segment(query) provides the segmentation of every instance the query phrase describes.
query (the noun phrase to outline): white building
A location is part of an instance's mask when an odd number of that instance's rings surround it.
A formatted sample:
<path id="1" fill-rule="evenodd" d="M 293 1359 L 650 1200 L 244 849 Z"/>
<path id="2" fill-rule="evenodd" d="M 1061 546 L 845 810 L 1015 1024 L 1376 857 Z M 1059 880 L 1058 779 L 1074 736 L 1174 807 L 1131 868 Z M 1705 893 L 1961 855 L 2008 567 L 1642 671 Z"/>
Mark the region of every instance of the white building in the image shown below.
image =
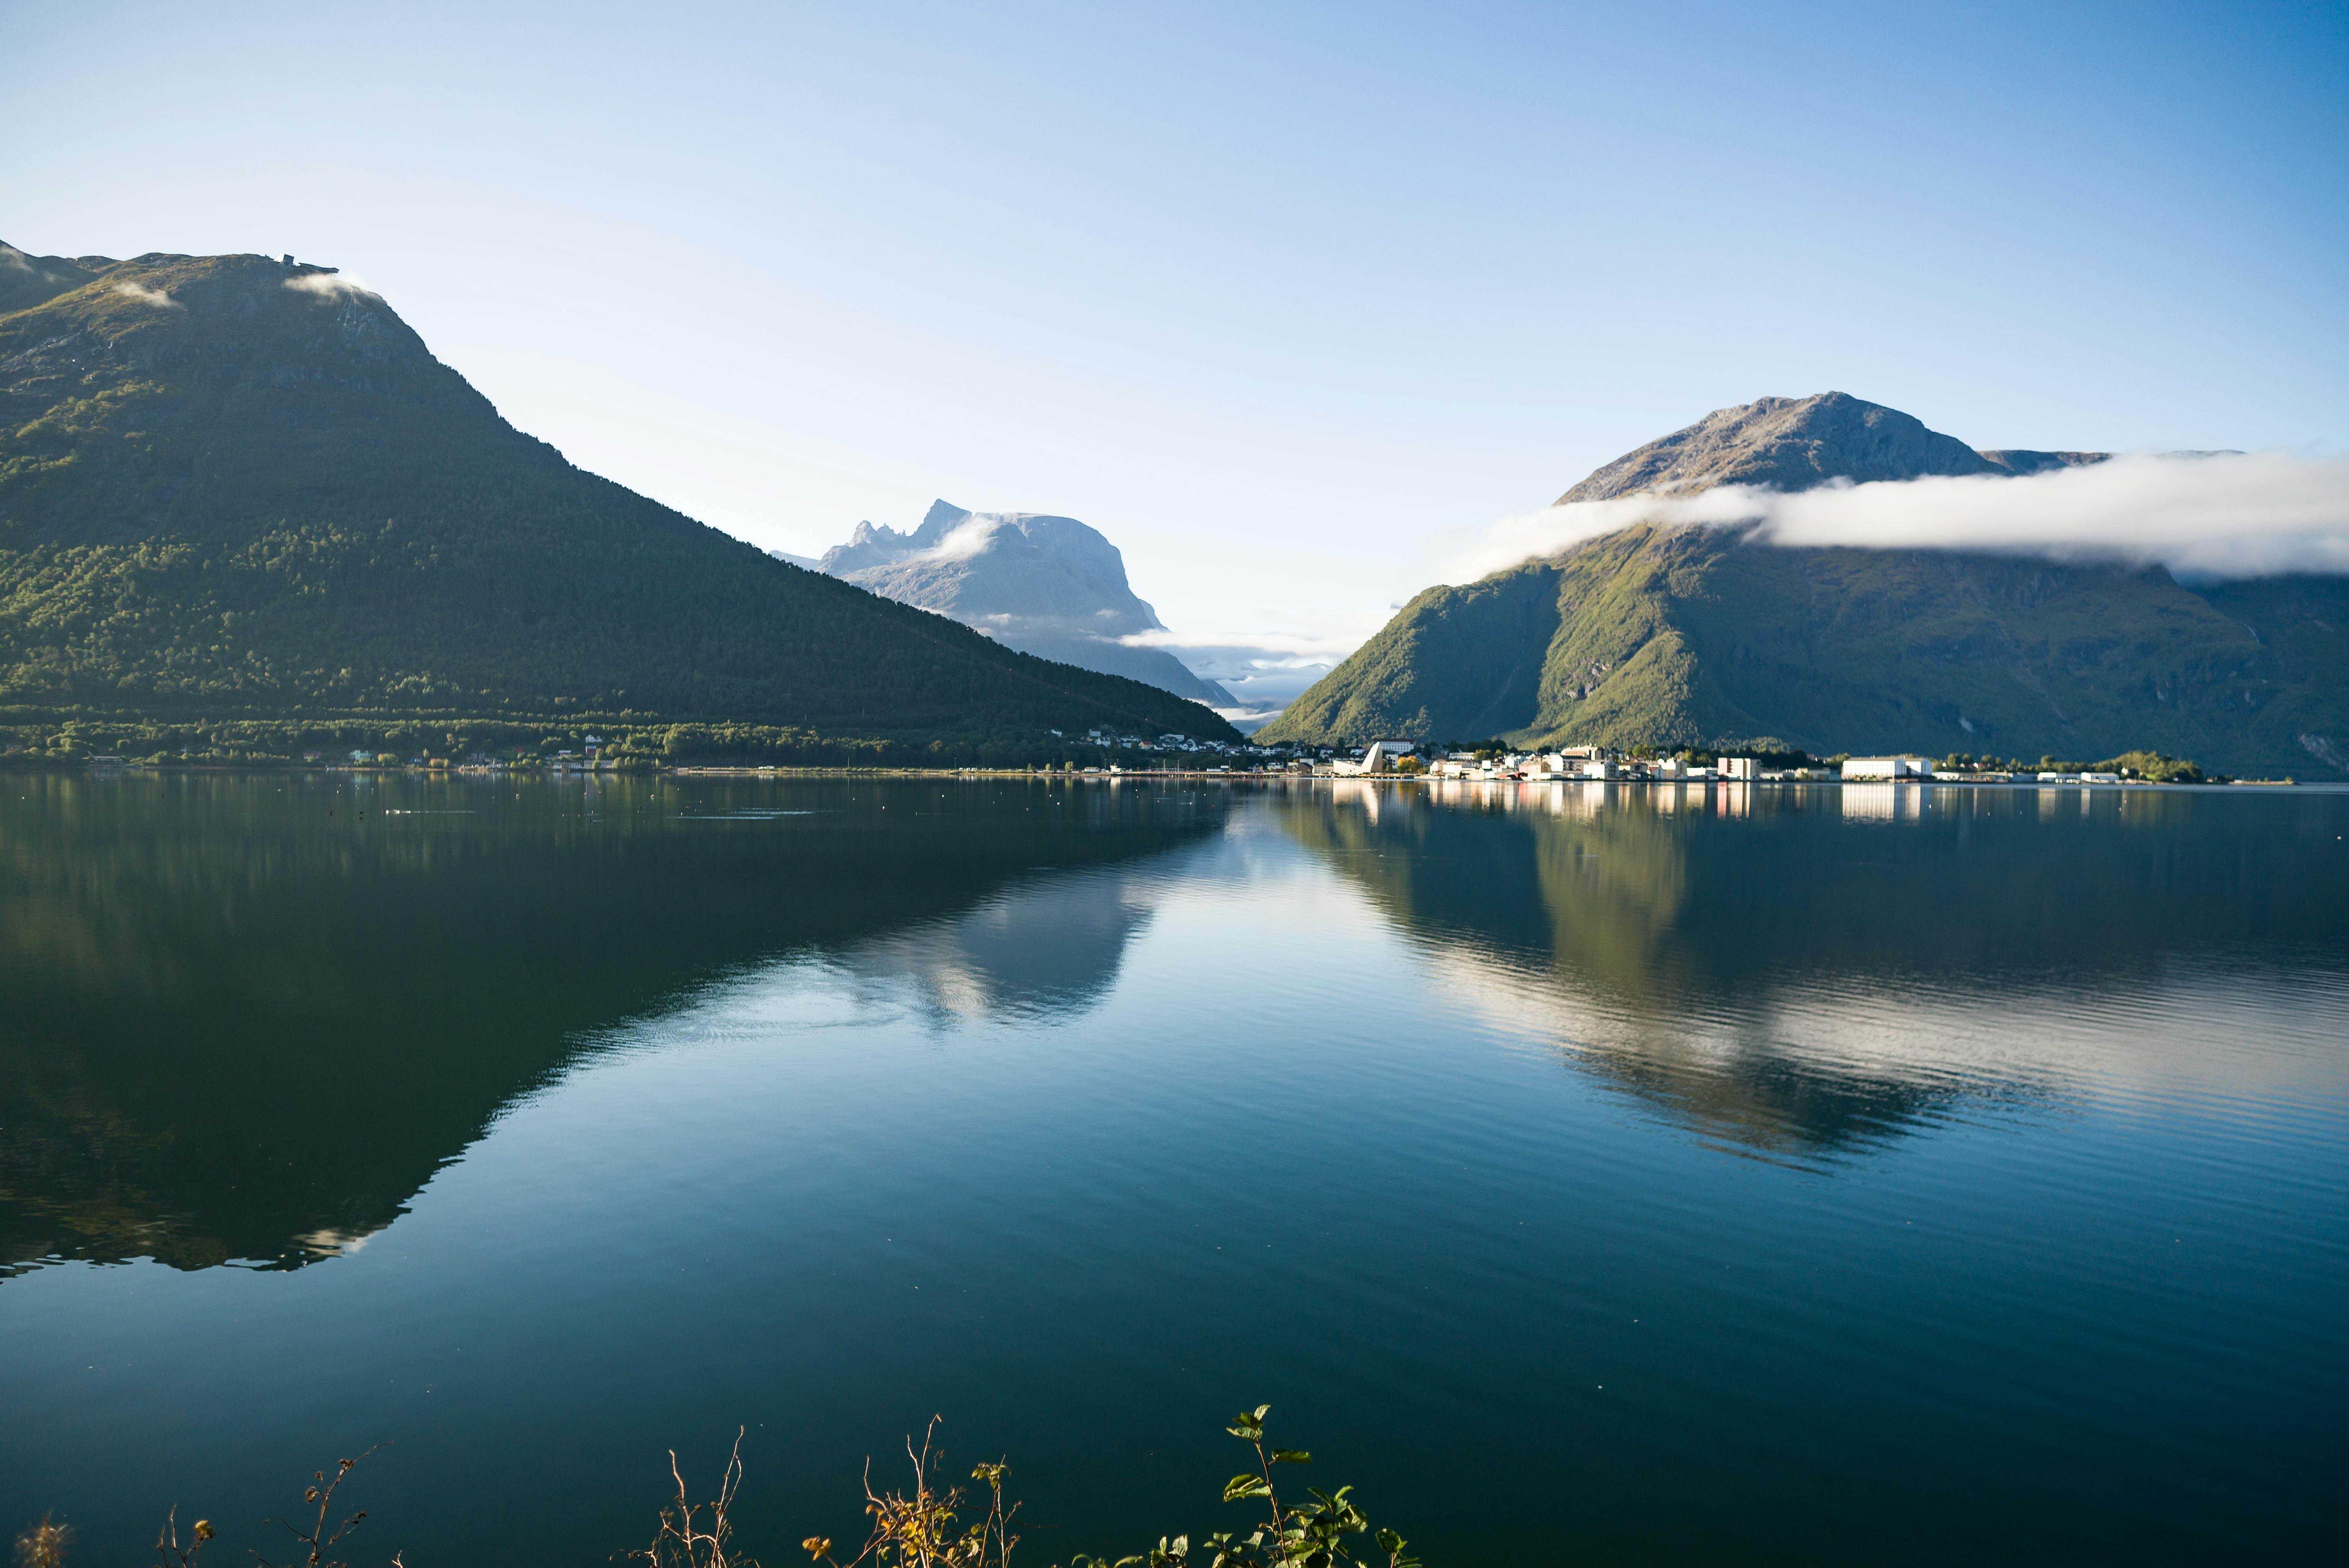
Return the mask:
<path id="1" fill-rule="evenodd" d="M 1407 739 L 1382 738 L 1373 742 L 1366 751 L 1361 764 L 1360 771 L 1367 775 L 1390 771 L 1398 758 L 1413 753 L 1415 743 Z"/>
<path id="2" fill-rule="evenodd" d="M 1760 769 L 1757 759 L 1746 757 L 1722 757 L 1717 759 L 1716 768 L 1717 775 L 1722 780 L 1752 781 L 1758 778 Z"/>
<path id="3" fill-rule="evenodd" d="M 1930 779 L 1934 775 L 1931 763 L 1921 758 L 1901 757 L 1898 758 L 1855 758 L 1847 759 L 1842 766 L 1841 777 L 1847 780 L 1895 780 L 1909 779 Z"/>

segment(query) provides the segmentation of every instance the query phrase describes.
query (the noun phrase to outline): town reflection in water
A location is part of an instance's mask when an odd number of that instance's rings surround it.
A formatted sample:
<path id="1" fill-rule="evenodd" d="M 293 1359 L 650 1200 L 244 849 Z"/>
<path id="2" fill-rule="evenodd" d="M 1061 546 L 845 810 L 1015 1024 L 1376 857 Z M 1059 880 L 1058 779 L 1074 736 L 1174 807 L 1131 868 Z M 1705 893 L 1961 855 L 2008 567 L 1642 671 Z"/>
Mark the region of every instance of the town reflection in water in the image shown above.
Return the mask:
<path id="1" fill-rule="evenodd" d="M 2064 1100 L 2084 1075 L 2137 1070 L 2170 1042 L 2131 1040 L 2110 1026 L 2133 994 L 2161 984 L 2170 965 L 2319 935 L 2337 948 L 2349 926 L 2349 893 L 2306 861 L 2278 864 L 2272 828 L 2233 801 L 2186 791 L 1862 786 L 1443 782 L 1406 787 L 1344 781 L 1282 793 L 1274 805 L 1288 833 L 1367 894 L 1412 940 L 1439 987 L 1506 1028 L 1537 1031 L 1578 1070 L 1596 1075 L 1729 1149 L 1811 1161 L 1876 1146 L 1971 1104 Z M 2329 802 L 2313 802 L 2305 827 L 2330 839 Z M 2256 865 L 2258 897 L 2230 895 Z M 2160 1070 L 2217 1070 L 2209 1057 Z"/>

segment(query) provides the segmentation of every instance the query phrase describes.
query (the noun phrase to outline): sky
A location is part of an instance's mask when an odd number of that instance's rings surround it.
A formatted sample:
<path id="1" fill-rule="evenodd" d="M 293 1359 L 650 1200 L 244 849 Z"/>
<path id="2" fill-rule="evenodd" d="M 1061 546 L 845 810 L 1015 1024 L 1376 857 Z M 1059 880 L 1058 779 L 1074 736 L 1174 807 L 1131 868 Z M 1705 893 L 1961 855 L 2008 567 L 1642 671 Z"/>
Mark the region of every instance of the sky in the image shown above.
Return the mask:
<path id="1" fill-rule="evenodd" d="M 514 421 L 579 463 L 758 544 L 816 555 L 864 519 L 910 530 L 932 502 L 1079 516 L 1123 548 L 1134 587 L 1208 666 L 1265 646 L 1327 658 L 1358 642 L 1505 520 L 1544 506 L 1597 465 L 1723 405 L 1836 389 L 1902 409 L 1978 447 L 2341 454 L 2349 427 L 2349 7 L 2328 5 L 854 5 L 0 4 L 0 239 L 36 253 L 290 253 L 363 278 Z"/>

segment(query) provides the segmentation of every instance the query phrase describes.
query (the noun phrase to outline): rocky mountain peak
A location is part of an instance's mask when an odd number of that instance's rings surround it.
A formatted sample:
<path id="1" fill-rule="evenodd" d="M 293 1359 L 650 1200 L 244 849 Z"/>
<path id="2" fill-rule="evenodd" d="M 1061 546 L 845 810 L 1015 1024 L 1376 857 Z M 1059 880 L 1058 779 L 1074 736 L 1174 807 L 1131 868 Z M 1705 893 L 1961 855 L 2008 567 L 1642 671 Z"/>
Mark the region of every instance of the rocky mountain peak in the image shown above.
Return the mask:
<path id="1" fill-rule="evenodd" d="M 1181 696 L 1223 707 L 1235 706 L 1226 689 L 1199 677 L 1164 649 L 1124 645 L 1120 638 L 1164 629 L 1154 609 L 1130 587 L 1121 551 L 1098 531 L 1074 518 L 1026 512 L 976 512 L 937 499 L 910 533 L 860 521 L 847 543 L 825 552 L 820 569 L 879 594 L 961 620 L 1008 645 L 1058 661 L 1139 679 Z"/>
<path id="2" fill-rule="evenodd" d="M 1604 500 L 1638 493 L 1682 494 L 1730 483 L 1797 491 L 1839 479 L 1857 482 L 2007 471 L 1956 438 L 1931 430 L 1911 416 L 1837 391 L 1800 398 L 1769 397 L 1715 411 L 1696 423 L 1647 444 L 1598 469 L 1560 497 L 1560 503 Z"/>

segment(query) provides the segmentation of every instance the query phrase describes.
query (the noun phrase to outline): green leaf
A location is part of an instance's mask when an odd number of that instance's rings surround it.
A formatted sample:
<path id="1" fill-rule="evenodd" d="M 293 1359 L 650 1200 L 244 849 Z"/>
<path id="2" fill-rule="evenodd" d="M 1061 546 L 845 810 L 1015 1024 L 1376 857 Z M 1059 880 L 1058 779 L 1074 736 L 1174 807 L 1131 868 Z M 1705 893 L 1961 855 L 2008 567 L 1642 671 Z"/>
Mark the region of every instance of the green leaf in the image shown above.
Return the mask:
<path id="1" fill-rule="evenodd" d="M 1380 1548 L 1392 1555 L 1402 1552 L 1408 1542 L 1391 1528 L 1381 1528 L 1375 1533 L 1375 1539 Z"/>
<path id="2" fill-rule="evenodd" d="M 1270 1488 L 1261 1477 L 1243 1473 L 1236 1476 L 1225 1486 L 1222 1500 L 1227 1502 L 1248 1498 L 1270 1495 Z"/>
<path id="3" fill-rule="evenodd" d="M 1309 1452 L 1302 1450 L 1274 1449 L 1270 1453 L 1271 1461 L 1277 1463 L 1311 1464 L 1312 1460 Z"/>

